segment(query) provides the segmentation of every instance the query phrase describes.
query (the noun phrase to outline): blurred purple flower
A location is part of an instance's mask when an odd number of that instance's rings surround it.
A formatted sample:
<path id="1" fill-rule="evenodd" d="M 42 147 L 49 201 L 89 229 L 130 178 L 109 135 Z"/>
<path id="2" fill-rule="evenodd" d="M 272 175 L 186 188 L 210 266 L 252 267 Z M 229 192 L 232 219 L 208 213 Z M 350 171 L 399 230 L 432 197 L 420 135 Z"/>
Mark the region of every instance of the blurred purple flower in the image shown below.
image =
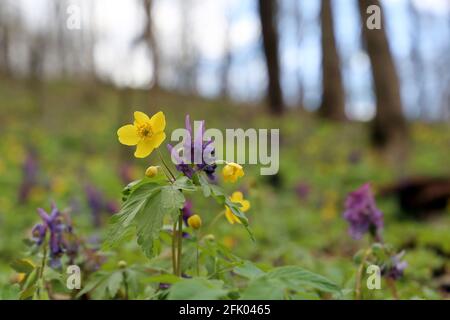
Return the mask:
<path id="1" fill-rule="evenodd" d="M 403 251 L 391 257 L 391 265 L 386 268 L 383 272 L 384 275 L 394 280 L 397 280 L 403 276 L 404 272 L 408 265 L 407 261 L 402 261 L 405 252 Z"/>
<path id="2" fill-rule="evenodd" d="M 215 181 L 215 175 L 214 175 L 217 165 L 213 162 L 215 153 L 213 141 L 211 138 L 209 141 L 203 141 L 205 130 L 205 121 L 201 121 L 199 129 L 200 134 L 193 134 L 189 115 L 186 115 L 185 121 L 185 125 L 188 135 L 185 140 L 185 143 L 182 149 L 182 157 L 179 153 L 180 150 L 175 150 L 173 146 L 169 144 L 167 146 L 170 153 L 176 164 L 176 169 L 189 178 L 192 178 L 193 174 L 198 171 L 204 171 L 211 181 Z M 211 158 L 205 158 L 206 155 L 211 155 Z M 201 156 L 201 160 L 195 157 Z"/>
<path id="3" fill-rule="evenodd" d="M 23 175 L 21 184 L 19 190 L 18 195 L 18 199 L 19 203 L 26 203 L 28 199 L 30 192 L 37 182 L 38 168 L 38 163 L 36 151 L 34 149 L 30 149 L 28 152 L 25 160 L 22 167 L 22 171 Z"/>
<path id="4" fill-rule="evenodd" d="M 347 159 L 349 163 L 354 165 L 359 163 L 360 162 L 362 157 L 361 152 L 357 151 L 358 150 L 354 150 L 350 152 Z"/>
<path id="5" fill-rule="evenodd" d="M 85 186 L 85 193 L 88 205 L 91 210 L 91 214 L 93 219 L 93 223 L 95 227 L 101 227 L 101 214 L 105 211 L 112 214 L 116 213 L 119 209 L 118 204 L 114 201 L 106 201 L 102 192 L 93 185 L 89 184 Z"/>
<path id="6" fill-rule="evenodd" d="M 382 238 L 381 234 L 383 227 L 383 214 L 376 206 L 375 200 L 371 190 L 370 184 L 366 183 L 355 191 L 348 194 L 345 203 L 345 211 L 343 215 L 350 225 L 349 230 L 351 237 L 357 240 L 361 238 L 366 232 L 370 232 L 371 235 L 374 236 L 375 240 L 381 242 Z"/>
<path id="7" fill-rule="evenodd" d="M 193 215 L 192 207 L 193 205 L 191 201 L 187 200 L 184 205 L 183 209 L 182 210 L 183 219 L 186 225 L 187 225 L 187 219 Z"/>
<path id="8" fill-rule="evenodd" d="M 301 200 L 306 200 L 308 197 L 310 193 L 311 189 L 309 184 L 300 182 L 302 183 L 297 184 L 297 185 L 295 188 L 296 193 L 298 198 Z"/>

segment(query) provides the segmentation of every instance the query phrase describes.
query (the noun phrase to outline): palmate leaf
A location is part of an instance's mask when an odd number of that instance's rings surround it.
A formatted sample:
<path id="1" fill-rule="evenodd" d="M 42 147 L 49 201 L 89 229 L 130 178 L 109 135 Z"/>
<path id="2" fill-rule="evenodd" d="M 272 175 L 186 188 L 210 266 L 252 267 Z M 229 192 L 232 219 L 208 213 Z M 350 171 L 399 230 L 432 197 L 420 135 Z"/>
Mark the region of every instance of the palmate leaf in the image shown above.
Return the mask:
<path id="1" fill-rule="evenodd" d="M 303 293 L 310 291 L 312 289 L 335 294 L 341 294 L 340 288 L 332 281 L 320 275 L 297 266 L 284 266 L 272 270 L 256 277 L 252 277 L 248 286 L 241 295 L 241 299 L 248 299 L 252 300 L 257 299 L 281 299 L 286 298 L 285 295 L 287 289 L 298 293 Z"/>
<path id="2" fill-rule="evenodd" d="M 140 182 L 131 188 L 126 200 L 119 212 L 110 219 L 110 228 L 106 240 L 104 244 L 104 248 L 110 248 L 117 244 L 130 230 L 135 230 L 138 238 L 138 242 L 145 254 L 149 257 L 154 256 L 154 241 L 158 239 L 163 223 L 164 216 L 168 213 L 174 220 L 178 215 L 180 209 L 184 206 L 185 199 L 180 190 L 180 186 L 170 185 L 162 185 L 150 180 L 144 183 Z"/>
<path id="3" fill-rule="evenodd" d="M 286 266 L 282 267 L 276 268 L 265 274 L 270 279 L 278 279 L 283 281 L 290 289 L 294 290 L 298 290 L 307 287 L 317 289 L 324 292 L 335 293 L 337 294 L 340 293 L 340 288 L 333 282 L 325 277 L 302 268 L 297 266 Z"/>
<path id="4" fill-rule="evenodd" d="M 171 186 L 164 186 L 153 192 L 151 194 L 143 207 L 136 216 L 137 231 L 138 243 L 144 252 L 148 257 L 152 257 L 154 254 L 153 242 L 159 238 L 159 233 L 163 226 L 164 215 L 169 214 L 174 221 L 179 216 L 179 210 L 182 209 L 185 201 L 183 194 L 177 189 Z"/>

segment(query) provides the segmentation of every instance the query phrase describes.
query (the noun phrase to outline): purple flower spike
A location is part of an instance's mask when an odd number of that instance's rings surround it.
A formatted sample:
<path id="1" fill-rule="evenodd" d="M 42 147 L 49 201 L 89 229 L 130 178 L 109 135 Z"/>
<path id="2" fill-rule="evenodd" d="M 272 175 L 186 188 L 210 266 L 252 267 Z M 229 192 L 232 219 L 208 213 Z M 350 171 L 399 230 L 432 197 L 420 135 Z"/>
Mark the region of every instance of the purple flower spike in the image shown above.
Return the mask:
<path id="1" fill-rule="evenodd" d="M 391 257 L 391 261 L 392 265 L 385 271 L 386 276 L 394 280 L 397 280 L 403 276 L 405 268 L 406 269 L 408 265 L 407 261 L 402 261 L 405 252 L 403 251 L 398 254 Z"/>
<path id="2" fill-rule="evenodd" d="M 32 239 L 38 246 L 42 245 L 46 237 L 47 231 L 50 233 L 48 244 L 50 259 L 49 263 L 50 267 L 57 269 L 61 268 L 61 263 L 60 259 L 63 254 L 70 251 L 69 259 L 73 260 L 77 253 L 78 248 L 73 245 L 74 243 L 68 241 L 67 236 L 72 236 L 73 238 L 72 228 L 67 218 L 66 220 L 53 202 L 51 211 L 49 215 L 43 208 L 38 208 L 38 213 L 41 218 L 42 223 L 35 225 L 32 230 Z"/>
<path id="3" fill-rule="evenodd" d="M 214 155 L 214 145 L 212 140 L 204 142 L 205 126 L 205 121 L 201 121 L 198 129 L 193 133 L 189 115 L 186 115 L 185 122 L 186 129 L 188 134 L 183 145 L 182 150 L 177 150 L 170 144 L 167 145 L 168 149 L 173 161 L 175 162 L 177 171 L 182 173 L 189 178 L 192 178 L 195 173 L 203 170 L 211 181 L 215 181 L 215 174 L 216 167 Z M 180 151 L 182 152 L 182 156 L 180 156 Z"/>
<path id="4" fill-rule="evenodd" d="M 382 241 L 382 237 L 381 233 L 383 228 L 383 214 L 376 206 L 375 200 L 371 190 L 370 184 L 366 183 L 355 191 L 348 194 L 345 204 L 346 209 L 343 215 L 344 219 L 348 221 L 350 225 L 349 228 L 349 233 L 351 237 L 357 240 L 361 238 L 366 232 L 370 232 L 374 236 L 376 241 L 380 242 Z"/>

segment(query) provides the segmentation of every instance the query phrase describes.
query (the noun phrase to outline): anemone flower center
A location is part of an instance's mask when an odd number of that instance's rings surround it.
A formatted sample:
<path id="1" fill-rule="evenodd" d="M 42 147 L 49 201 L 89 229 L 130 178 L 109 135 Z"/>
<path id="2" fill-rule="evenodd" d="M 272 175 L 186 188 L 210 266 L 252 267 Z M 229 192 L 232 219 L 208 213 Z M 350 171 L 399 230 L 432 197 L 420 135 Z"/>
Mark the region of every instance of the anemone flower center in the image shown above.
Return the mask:
<path id="1" fill-rule="evenodd" d="M 139 125 L 137 129 L 138 129 L 138 133 L 141 138 L 148 138 L 152 136 L 153 134 L 152 128 L 150 124 L 151 123 L 146 123 Z"/>

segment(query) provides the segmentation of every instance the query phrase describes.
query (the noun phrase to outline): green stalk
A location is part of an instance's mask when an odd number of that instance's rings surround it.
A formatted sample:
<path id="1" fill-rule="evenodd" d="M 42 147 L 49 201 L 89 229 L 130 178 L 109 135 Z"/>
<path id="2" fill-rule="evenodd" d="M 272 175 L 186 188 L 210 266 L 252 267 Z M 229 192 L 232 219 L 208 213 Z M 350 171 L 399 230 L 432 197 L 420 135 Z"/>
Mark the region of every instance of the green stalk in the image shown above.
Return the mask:
<path id="1" fill-rule="evenodd" d="M 360 300 L 361 298 L 361 286 L 364 268 L 365 262 L 366 264 L 367 259 L 372 252 L 371 248 L 370 248 L 365 251 L 365 252 L 357 273 L 355 288 L 355 300 Z"/>
<path id="2" fill-rule="evenodd" d="M 180 278 L 182 272 L 181 268 L 182 248 L 182 232 L 183 220 L 182 215 L 180 212 L 178 223 L 178 235 L 177 262 L 177 274 Z"/>
<path id="3" fill-rule="evenodd" d="M 175 222 L 173 226 L 172 237 L 172 260 L 173 274 L 176 275 L 177 275 L 177 261 L 176 254 L 177 236 L 177 222 Z"/>

